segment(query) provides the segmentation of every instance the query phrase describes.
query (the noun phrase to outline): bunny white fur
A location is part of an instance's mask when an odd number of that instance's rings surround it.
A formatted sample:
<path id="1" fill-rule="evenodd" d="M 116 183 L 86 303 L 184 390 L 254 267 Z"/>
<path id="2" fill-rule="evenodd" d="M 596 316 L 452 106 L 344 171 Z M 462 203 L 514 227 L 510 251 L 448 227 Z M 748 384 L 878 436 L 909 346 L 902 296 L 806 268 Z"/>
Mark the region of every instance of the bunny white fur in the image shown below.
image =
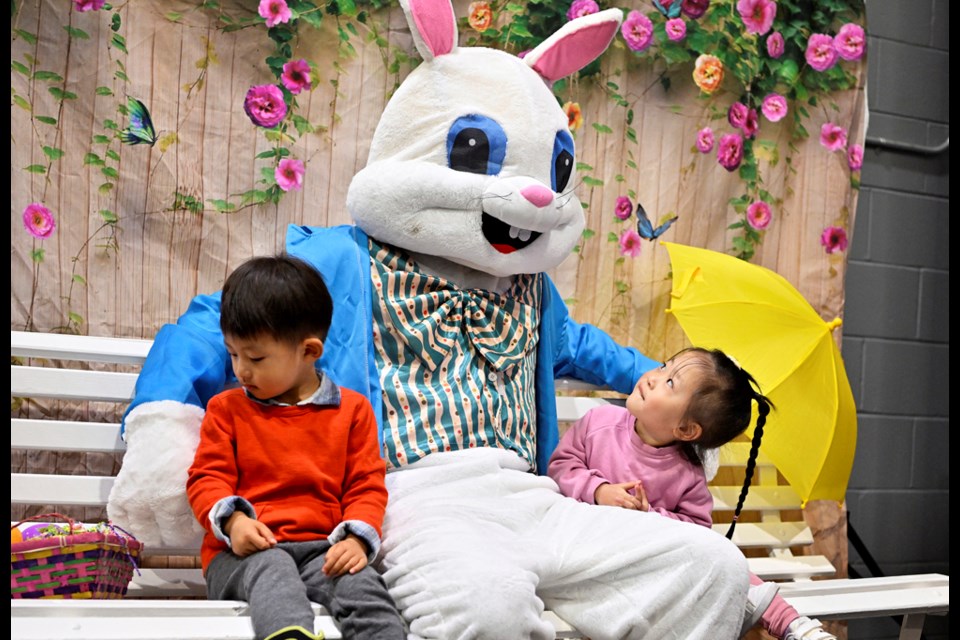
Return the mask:
<path id="1" fill-rule="evenodd" d="M 423 63 L 404 81 L 386 107 L 373 139 L 367 165 L 350 184 L 347 205 L 357 227 L 322 229 L 291 226 L 287 251 L 310 261 L 323 274 L 334 297 L 334 317 L 322 365 L 339 383 L 366 393 L 378 412 L 382 391 L 371 345 L 382 330 L 371 325 L 370 298 L 382 295 L 371 288 L 367 238 L 408 253 L 422 270 L 469 289 L 504 292 L 518 274 L 542 274 L 568 257 L 584 226 L 582 209 L 576 197 L 573 140 L 549 84 L 587 65 L 608 46 L 622 18 L 616 9 L 573 20 L 522 59 L 497 50 L 458 47 L 456 25 L 450 0 L 403 0 L 402 4 Z M 735 547 L 709 530 L 649 515 L 588 506 L 561 497 L 550 479 L 525 472 L 531 467 L 506 446 L 434 453 L 387 475 L 391 498 L 384 527 L 382 563 L 388 585 L 410 627 L 410 638 L 552 638 L 553 628 L 539 619 L 545 603 L 595 639 L 618 637 L 733 637 L 740 625 L 747 582 L 745 562 Z M 111 518 L 149 544 L 186 545 L 197 540 L 201 529 L 192 518 L 183 487 L 204 405 L 224 384 L 230 367 L 219 331 L 219 294 L 197 297 L 176 325 L 166 325 L 158 332 L 124 422 L 127 451 L 108 508 Z M 557 441 L 552 384 L 555 375 L 571 375 L 626 391 L 652 361 L 616 344 L 596 328 L 574 323 L 544 275 L 536 369 L 536 397 L 537 457 L 541 467 Z"/>

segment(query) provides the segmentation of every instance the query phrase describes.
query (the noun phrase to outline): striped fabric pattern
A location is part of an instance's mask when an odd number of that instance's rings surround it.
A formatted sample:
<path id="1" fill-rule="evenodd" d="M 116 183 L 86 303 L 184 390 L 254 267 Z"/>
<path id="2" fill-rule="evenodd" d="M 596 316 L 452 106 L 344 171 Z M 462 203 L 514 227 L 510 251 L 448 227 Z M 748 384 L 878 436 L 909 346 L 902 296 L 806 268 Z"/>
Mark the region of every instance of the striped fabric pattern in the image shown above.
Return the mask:
<path id="1" fill-rule="evenodd" d="M 384 407 L 384 452 L 388 465 L 395 468 L 415 461 L 430 453 L 476 447 L 498 447 L 515 451 L 535 467 L 535 425 L 534 376 L 539 323 L 540 275 L 521 275 L 505 294 L 460 288 L 441 278 L 418 271 L 414 262 L 397 250 L 371 241 L 375 356 L 382 383 Z"/>

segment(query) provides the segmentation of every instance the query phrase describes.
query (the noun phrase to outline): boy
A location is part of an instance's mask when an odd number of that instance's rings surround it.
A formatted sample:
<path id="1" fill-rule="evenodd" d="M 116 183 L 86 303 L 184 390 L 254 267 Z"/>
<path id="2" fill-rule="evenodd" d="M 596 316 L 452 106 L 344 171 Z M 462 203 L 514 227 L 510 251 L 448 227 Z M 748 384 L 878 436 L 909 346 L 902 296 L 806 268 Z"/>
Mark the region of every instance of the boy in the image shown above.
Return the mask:
<path id="1" fill-rule="evenodd" d="M 366 397 L 333 383 L 317 366 L 331 320 L 333 300 L 316 269 L 293 257 L 277 256 L 250 259 L 229 276 L 222 291 L 220 325 L 234 373 L 243 388 L 224 391 L 210 400 L 201 427 L 200 441 L 187 481 L 187 495 L 196 517 L 207 530 L 200 553 L 210 599 L 248 600 L 256 637 L 265 640 L 316 640 L 311 600 L 326 606 L 347 638 L 404 639 L 403 623 L 380 575 L 369 564 L 377 555 L 387 497 L 374 413 Z"/>

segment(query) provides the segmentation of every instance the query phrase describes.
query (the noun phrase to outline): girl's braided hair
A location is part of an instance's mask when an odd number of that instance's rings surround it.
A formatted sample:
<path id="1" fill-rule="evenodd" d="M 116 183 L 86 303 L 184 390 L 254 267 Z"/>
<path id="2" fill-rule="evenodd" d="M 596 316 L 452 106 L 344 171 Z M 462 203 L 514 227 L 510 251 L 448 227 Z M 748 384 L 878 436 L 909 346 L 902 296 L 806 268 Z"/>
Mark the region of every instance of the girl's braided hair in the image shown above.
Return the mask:
<path id="1" fill-rule="evenodd" d="M 751 483 L 767 417 L 774 406 L 768 398 L 760 393 L 758 382 L 722 350 L 694 347 L 680 352 L 699 354 L 710 374 L 703 376 L 700 386 L 693 394 L 684 417 L 684 422 L 695 422 L 701 426 L 701 437 L 695 442 L 682 442 L 682 449 L 687 458 L 696 464 L 702 463 L 697 449 L 715 448 L 727 443 L 745 432 L 750 423 L 752 403 L 756 402 L 758 407 L 757 422 L 753 435 L 744 481 L 731 525 L 726 534 L 726 538 L 731 538 Z"/>

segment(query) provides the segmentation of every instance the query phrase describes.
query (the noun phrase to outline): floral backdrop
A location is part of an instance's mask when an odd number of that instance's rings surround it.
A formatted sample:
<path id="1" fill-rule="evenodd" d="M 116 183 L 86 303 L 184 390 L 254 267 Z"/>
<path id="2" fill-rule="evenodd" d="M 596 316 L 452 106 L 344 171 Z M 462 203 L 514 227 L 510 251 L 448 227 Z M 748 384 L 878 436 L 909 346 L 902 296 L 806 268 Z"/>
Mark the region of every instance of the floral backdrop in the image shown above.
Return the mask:
<path id="1" fill-rule="evenodd" d="M 364 163 L 376 121 L 394 89 L 418 62 L 404 18 L 395 0 L 170 0 L 161 2 L 85 0 L 17 0 L 11 3 L 11 319 L 12 329 L 149 338 L 180 314 L 194 295 L 218 290 L 227 274 L 249 256 L 282 250 L 287 224 L 333 225 L 350 222 L 344 203 L 350 178 Z M 722 251 L 773 269 L 791 281 L 827 321 L 842 315 L 847 248 L 852 237 L 866 124 L 866 18 L 861 0 L 606 0 L 454 1 L 462 45 L 493 46 L 521 55 L 574 16 L 618 6 L 624 13 L 623 27 L 606 54 L 579 74 L 553 85 L 577 141 L 578 194 L 585 206 L 587 228 L 573 254 L 552 274 L 578 320 L 593 322 L 655 357 L 666 357 L 685 344 L 683 333 L 668 314 L 670 265 L 659 239 Z"/>

